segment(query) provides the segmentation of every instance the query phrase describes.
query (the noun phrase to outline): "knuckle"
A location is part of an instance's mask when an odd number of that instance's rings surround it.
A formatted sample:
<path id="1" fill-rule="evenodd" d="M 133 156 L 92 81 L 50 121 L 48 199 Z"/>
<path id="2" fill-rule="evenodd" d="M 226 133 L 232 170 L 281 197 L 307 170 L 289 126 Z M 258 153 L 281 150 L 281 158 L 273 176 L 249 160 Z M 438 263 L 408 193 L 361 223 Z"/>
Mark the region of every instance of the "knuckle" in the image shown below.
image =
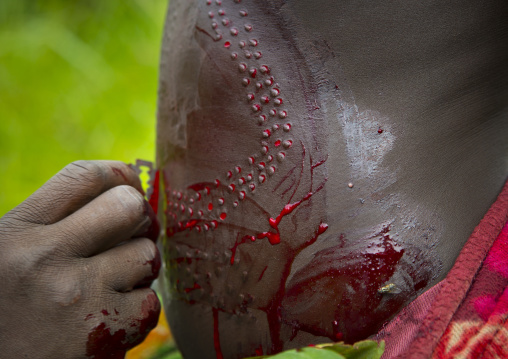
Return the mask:
<path id="1" fill-rule="evenodd" d="M 143 264 L 149 263 L 158 256 L 158 250 L 154 242 L 146 238 L 136 238 L 132 244 L 129 249 L 129 256 L 137 262 Z"/>
<path id="2" fill-rule="evenodd" d="M 158 249 L 154 242 L 149 239 L 145 238 L 142 238 L 143 253 L 148 260 L 152 260 L 158 256 Z"/>
<path id="3" fill-rule="evenodd" d="M 139 221 L 143 220 L 146 216 L 145 211 L 144 199 L 140 193 L 134 188 L 130 186 L 126 185 L 122 185 L 114 187 L 110 191 L 111 195 L 118 201 L 125 210 L 130 219 L 134 221 Z"/>
<path id="4" fill-rule="evenodd" d="M 90 188 L 102 188 L 105 181 L 105 173 L 103 167 L 99 165 L 99 163 L 95 161 L 90 161 L 78 160 L 69 164 L 58 174 L 59 180 L 68 185 L 74 186 L 79 185 Z"/>

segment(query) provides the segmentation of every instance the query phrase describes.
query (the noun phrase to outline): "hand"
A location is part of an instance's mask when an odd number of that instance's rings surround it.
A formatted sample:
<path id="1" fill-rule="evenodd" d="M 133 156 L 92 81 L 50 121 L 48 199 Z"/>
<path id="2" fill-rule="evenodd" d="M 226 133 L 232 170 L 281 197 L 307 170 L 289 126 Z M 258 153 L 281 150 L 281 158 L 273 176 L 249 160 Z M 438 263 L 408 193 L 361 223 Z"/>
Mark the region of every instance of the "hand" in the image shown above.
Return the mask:
<path id="1" fill-rule="evenodd" d="M 156 295 L 148 286 L 157 277 L 160 266 L 160 256 L 154 242 L 158 233 L 158 225 L 152 210 L 143 198 L 141 185 L 135 173 L 126 164 L 110 161 L 80 161 L 68 165 L 26 200 L 0 219 L 0 356 L 7 358 L 123 358 L 125 351 L 141 342 L 157 322 L 160 310 L 160 304 Z"/>

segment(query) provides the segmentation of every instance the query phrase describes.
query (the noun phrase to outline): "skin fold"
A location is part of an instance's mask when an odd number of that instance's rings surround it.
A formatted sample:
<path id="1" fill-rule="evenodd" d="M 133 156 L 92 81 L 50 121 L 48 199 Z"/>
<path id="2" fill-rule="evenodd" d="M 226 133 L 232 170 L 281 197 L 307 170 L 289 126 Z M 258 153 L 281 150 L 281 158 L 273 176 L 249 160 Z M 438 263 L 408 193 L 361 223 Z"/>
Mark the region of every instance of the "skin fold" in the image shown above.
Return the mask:
<path id="1" fill-rule="evenodd" d="M 143 198 L 141 185 L 135 172 L 124 163 L 112 161 L 78 161 L 67 166 L 26 200 L 0 219 L 0 341 L 1 357 L 9 358 L 123 358 L 126 350 L 140 343 L 157 323 L 160 307 L 157 295 L 148 287 L 158 274 L 161 258 L 155 243 L 159 231 L 154 213 Z"/>
<path id="2" fill-rule="evenodd" d="M 507 5 L 502 1 L 429 3 L 398 1 L 387 4 L 325 0 L 311 1 L 239 1 L 175 0 L 170 3 L 162 48 L 158 115 L 157 164 L 164 189 L 160 215 L 166 234 L 163 243 L 164 292 L 169 320 L 180 351 L 188 358 L 233 358 L 272 353 L 309 344 L 341 340 L 352 342 L 367 338 L 411 301 L 446 275 L 469 235 L 497 195 L 508 175 L 507 68 Z"/>

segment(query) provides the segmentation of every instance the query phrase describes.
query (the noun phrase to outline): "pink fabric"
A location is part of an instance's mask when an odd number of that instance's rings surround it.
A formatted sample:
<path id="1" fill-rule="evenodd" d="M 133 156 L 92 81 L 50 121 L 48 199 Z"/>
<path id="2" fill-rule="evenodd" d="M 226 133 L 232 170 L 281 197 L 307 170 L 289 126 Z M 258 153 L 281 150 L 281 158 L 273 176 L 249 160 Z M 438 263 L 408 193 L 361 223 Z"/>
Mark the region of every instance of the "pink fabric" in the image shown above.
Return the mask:
<path id="1" fill-rule="evenodd" d="M 452 358 L 457 355 L 465 358 L 488 357 L 496 357 L 500 353 L 508 353 L 508 340 L 503 346 L 503 337 L 508 331 L 505 327 L 508 312 L 508 182 L 498 198 L 471 235 L 446 278 L 420 296 L 379 332 L 376 338 L 386 340 L 386 349 L 382 359 L 395 358 Z"/>

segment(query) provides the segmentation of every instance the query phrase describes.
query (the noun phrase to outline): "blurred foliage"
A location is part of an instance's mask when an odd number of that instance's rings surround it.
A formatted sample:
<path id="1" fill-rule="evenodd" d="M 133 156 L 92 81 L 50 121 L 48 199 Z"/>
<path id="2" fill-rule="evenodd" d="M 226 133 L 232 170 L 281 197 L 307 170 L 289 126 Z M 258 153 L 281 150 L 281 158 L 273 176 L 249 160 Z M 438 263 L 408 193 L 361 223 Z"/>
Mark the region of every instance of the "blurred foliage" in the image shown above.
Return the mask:
<path id="1" fill-rule="evenodd" d="M 267 358 L 280 359 L 380 359 L 384 351 L 385 347 L 384 341 L 378 342 L 371 340 L 364 340 L 351 345 L 343 343 L 344 342 L 321 344 L 298 349 L 288 350 L 272 356 L 261 356 L 246 358 L 247 359 L 263 359 Z"/>
<path id="2" fill-rule="evenodd" d="M 114 159 L 132 162 L 137 158 L 154 160 L 155 119 L 158 65 L 163 23 L 167 0 L 0 0 L 0 172 L 0 216 L 18 204 L 69 162 L 80 159 Z"/>

